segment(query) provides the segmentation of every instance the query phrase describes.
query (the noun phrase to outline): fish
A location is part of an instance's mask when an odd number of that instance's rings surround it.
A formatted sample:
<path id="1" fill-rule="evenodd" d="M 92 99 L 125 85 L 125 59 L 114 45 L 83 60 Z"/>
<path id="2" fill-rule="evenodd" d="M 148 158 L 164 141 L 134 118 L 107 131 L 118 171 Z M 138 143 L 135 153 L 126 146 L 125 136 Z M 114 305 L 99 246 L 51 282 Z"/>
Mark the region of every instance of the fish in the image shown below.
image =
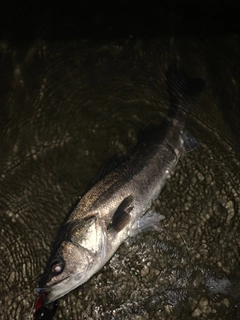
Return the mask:
<path id="1" fill-rule="evenodd" d="M 197 78 L 189 78 L 183 69 L 172 66 L 166 71 L 166 81 L 169 94 L 170 110 L 162 123 L 146 131 L 133 149 L 119 165 L 101 177 L 80 199 L 74 210 L 68 215 L 59 231 L 54 245 L 43 274 L 40 279 L 36 290 L 39 295 L 44 294 L 43 305 L 50 303 L 60 298 L 79 286 L 85 283 L 105 265 L 124 241 L 142 231 L 154 230 L 164 216 L 151 210 L 152 203 L 159 195 L 167 180 L 174 171 L 181 156 L 197 148 L 198 142 L 185 128 L 186 119 L 190 108 L 204 88 L 204 80 Z"/>

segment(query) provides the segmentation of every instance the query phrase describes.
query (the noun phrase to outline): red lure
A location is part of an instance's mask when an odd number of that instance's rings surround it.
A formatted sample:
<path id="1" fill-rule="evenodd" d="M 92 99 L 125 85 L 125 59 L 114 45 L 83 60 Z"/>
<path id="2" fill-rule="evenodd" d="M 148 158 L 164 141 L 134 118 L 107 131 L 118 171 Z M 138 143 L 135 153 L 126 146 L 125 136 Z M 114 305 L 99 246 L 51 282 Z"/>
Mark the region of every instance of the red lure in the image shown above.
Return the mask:
<path id="1" fill-rule="evenodd" d="M 50 320 L 53 318 L 57 308 L 57 301 L 54 301 L 54 304 L 52 309 L 49 309 L 45 306 L 43 306 L 43 299 L 46 294 L 47 293 L 42 293 L 39 297 L 36 304 L 36 309 L 34 313 L 34 320 Z"/>

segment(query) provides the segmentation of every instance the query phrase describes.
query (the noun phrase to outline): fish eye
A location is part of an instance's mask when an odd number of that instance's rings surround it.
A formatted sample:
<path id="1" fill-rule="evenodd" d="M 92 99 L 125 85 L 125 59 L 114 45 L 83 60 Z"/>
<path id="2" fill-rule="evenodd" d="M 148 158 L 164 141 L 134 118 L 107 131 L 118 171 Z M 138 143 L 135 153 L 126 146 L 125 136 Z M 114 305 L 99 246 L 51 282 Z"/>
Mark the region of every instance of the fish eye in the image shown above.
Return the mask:
<path id="1" fill-rule="evenodd" d="M 59 274 L 63 271 L 64 267 L 64 265 L 62 261 L 58 259 L 54 260 L 53 261 L 51 264 L 51 271 L 54 275 L 58 275 Z"/>

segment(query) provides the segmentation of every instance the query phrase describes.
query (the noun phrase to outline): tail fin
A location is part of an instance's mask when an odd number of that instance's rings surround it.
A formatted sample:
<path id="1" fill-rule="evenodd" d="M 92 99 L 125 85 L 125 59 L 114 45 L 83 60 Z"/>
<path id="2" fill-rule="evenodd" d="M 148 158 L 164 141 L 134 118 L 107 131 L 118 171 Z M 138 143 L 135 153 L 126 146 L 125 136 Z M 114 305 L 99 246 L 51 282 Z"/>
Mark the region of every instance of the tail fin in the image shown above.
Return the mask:
<path id="1" fill-rule="evenodd" d="M 175 66 L 170 66 L 166 74 L 169 96 L 170 96 L 171 108 L 169 114 L 169 118 L 176 119 L 181 122 L 185 122 L 186 114 L 189 109 L 191 105 L 204 88 L 205 84 L 204 80 L 199 78 L 189 78 L 183 70 L 178 68 Z"/>

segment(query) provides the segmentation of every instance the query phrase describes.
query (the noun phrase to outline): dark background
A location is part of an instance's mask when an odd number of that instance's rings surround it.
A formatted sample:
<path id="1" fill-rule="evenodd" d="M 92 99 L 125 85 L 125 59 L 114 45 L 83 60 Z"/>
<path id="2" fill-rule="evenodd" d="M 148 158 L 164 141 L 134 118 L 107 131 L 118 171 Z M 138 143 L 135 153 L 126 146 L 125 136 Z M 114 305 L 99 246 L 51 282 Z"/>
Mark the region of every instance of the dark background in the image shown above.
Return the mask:
<path id="1" fill-rule="evenodd" d="M 77 38 L 110 39 L 112 38 L 151 37 L 162 35 L 186 36 L 193 35 L 203 36 L 228 33 L 240 33 L 240 24 L 239 20 L 240 12 L 240 4 L 234 4 L 228 1 L 191 1 L 190 5 L 187 1 L 158 1 L 157 6 L 155 1 L 147 1 L 146 3 L 126 1 L 110 3 L 106 1 L 98 2 L 81 1 L 74 5 L 70 3 L 58 4 L 45 3 L 40 1 L 18 3 L 10 2 L 2 2 L 0 9 L 0 38 L 19 40 L 32 40 L 39 38 L 47 40 L 52 40 Z"/>

